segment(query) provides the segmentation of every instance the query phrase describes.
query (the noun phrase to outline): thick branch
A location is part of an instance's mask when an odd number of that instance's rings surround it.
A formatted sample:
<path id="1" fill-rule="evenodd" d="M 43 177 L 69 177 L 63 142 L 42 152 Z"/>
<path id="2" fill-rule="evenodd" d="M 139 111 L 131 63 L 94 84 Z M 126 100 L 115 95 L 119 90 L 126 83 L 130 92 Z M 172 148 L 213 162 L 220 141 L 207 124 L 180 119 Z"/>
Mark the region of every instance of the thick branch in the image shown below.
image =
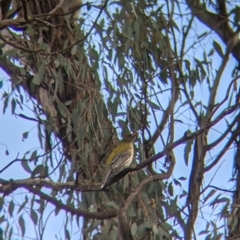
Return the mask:
<path id="1" fill-rule="evenodd" d="M 5 27 L 20 26 L 24 26 L 22 25 L 26 24 L 26 22 L 24 18 L 19 18 L 15 19 L 5 19 L 0 22 L 0 29 L 7 28 Z"/>
<path id="2" fill-rule="evenodd" d="M 59 201 L 42 192 L 35 188 L 31 187 L 24 187 L 32 193 L 39 196 L 40 198 L 45 200 L 51 203 L 55 206 L 61 209 L 74 215 L 76 215 L 82 217 L 86 217 L 91 219 L 95 219 L 102 220 L 112 218 L 117 216 L 117 211 L 115 210 L 110 211 L 106 212 L 90 212 L 86 210 L 77 209 L 68 205 L 66 205 Z"/>
<path id="3" fill-rule="evenodd" d="M 164 156 L 176 147 L 183 143 L 193 139 L 219 122 L 222 118 L 236 110 L 238 106 L 239 105 L 229 108 L 219 115 L 216 119 L 209 123 L 204 127 L 195 132 L 188 135 L 184 135 L 184 136 L 173 143 L 167 145 L 165 149 L 152 157 L 151 157 L 137 165 L 136 167 L 128 168 L 123 171 L 117 175 L 110 181 L 106 185 L 106 186 L 110 185 L 115 182 L 124 177 L 128 172 L 135 171 L 139 170 L 143 168 Z M 91 191 L 95 191 L 99 189 L 100 184 L 86 185 L 76 185 L 72 182 L 62 183 L 55 183 L 51 181 L 43 179 L 25 179 L 23 180 L 18 180 L 14 181 L 14 186 L 17 187 L 40 186 L 44 186 L 52 189 L 57 191 L 68 188 L 74 189 L 83 192 Z M 0 180 L 0 182 L 2 185 L 0 189 L 2 192 L 7 189 L 11 189 L 12 185 L 12 181 Z"/>
<path id="4" fill-rule="evenodd" d="M 137 196 L 143 188 L 145 186 L 150 183 L 154 181 L 161 181 L 165 179 L 168 179 L 172 174 L 175 164 L 175 159 L 171 157 L 171 161 L 169 169 L 167 172 L 159 175 L 151 175 L 144 179 L 131 193 L 127 198 L 124 205 L 120 208 L 119 209 L 119 214 L 118 212 L 119 218 L 119 232 L 121 236 L 122 239 L 132 239 L 131 230 L 130 232 L 127 214 L 127 211 L 132 202 Z"/>
<path id="5" fill-rule="evenodd" d="M 1 184 L 0 188 L 0 192 L 10 192 L 14 184 L 14 188 L 20 188 L 24 187 L 24 188 L 36 186 L 39 187 L 45 187 L 55 191 L 60 191 L 66 189 L 70 189 L 83 192 L 97 191 L 100 187 L 100 184 L 94 184 L 80 185 L 76 185 L 75 182 L 56 183 L 50 180 L 42 179 L 32 179 L 28 178 L 30 179 L 16 180 L 11 180 L 7 181 L 3 179 L 0 179 L 0 184 Z"/>
<path id="6" fill-rule="evenodd" d="M 212 112 L 214 107 L 215 101 L 216 103 L 217 90 L 219 86 L 221 78 L 221 77 L 226 66 L 228 61 L 231 49 L 232 48 L 228 47 L 226 52 L 223 58 L 222 62 L 218 71 L 216 77 L 213 82 L 213 86 L 211 87 L 209 101 L 206 115 L 207 119 Z"/>
<path id="7" fill-rule="evenodd" d="M 195 1 L 190 0 L 186 0 L 186 2 L 188 6 L 191 10 L 193 15 L 200 21 L 212 30 L 218 34 L 218 35 L 227 46 L 229 41 L 229 40 L 234 34 L 235 33 L 229 25 L 228 23 L 228 19 L 224 16 L 217 14 L 212 13 L 203 8 L 205 7 L 201 4 L 199 0 L 193 0 Z M 235 45 L 232 50 L 232 53 L 235 59 L 239 62 L 240 60 L 240 42 L 238 39 L 238 41 Z"/>
<path id="8" fill-rule="evenodd" d="M 230 114 L 235 111 L 238 106 L 238 105 L 231 107 L 224 111 L 214 120 L 210 122 L 204 127 L 203 127 L 196 131 L 190 134 L 186 135 L 186 134 L 181 138 L 174 142 L 167 145 L 164 149 L 164 150 L 149 158 L 144 161 L 143 161 L 135 167 L 130 167 L 125 169 L 109 181 L 107 182 L 105 186 L 108 186 L 112 184 L 125 176 L 128 172 L 135 171 L 142 169 L 155 161 L 156 161 L 163 157 L 172 150 L 183 143 L 193 139 L 199 135 L 206 131 L 216 124 L 226 116 Z"/>

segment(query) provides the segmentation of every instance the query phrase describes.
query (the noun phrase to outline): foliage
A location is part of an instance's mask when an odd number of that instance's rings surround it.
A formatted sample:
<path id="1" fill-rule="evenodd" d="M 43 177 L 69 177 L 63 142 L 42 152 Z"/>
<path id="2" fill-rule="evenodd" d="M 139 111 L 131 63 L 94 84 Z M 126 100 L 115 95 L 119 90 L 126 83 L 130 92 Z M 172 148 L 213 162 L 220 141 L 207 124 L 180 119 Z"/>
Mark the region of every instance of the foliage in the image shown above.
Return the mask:
<path id="1" fill-rule="evenodd" d="M 1 139 L 6 156 L 0 172 L 4 175 L 0 178 L 1 203 L 1 227 L 3 231 L 3 239 L 28 238 L 46 239 L 51 221 L 60 222 L 60 228 L 51 229 L 52 235 L 59 239 L 198 239 L 221 239 L 223 235 L 230 238 L 240 234 L 238 219 L 239 148 L 238 97 L 237 89 L 238 69 L 237 63 L 240 59 L 240 43 L 234 30 L 239 22 L 239 8 L 236 3 L 229 3 L 225 0 L 205 3 L 187 0 L 181 4 L 177 1 L 103 1 L 82 3 L 80 16 L 76 20 L 74 13 L 77 8 L 65 9 L 58 0 L 29 1 L 19 0 L 8 4 L 2 0 L 0 67 L 8 75 L 8 79 L 0 79 L 0 86 L 3 114 L 10 113 L 24 122 L 29 121 L 34 126 L 22 131 L 22 141 L 30 145 L 29 139 L 32 135 L 39 145 L 24 152 L 17 148 L 18 156 L 13 160 L 9 160 L 9 146 Z M 139 132 L 135 145 L 135 155 L 134 164 L 113 178 L 102 191 L 99 187 L 105 171 L 105 160 L 118 141 L 128 132 Z M 20 170 L 9 179 L 9 172 L 12 168 Z M 35 227 L 35 234 L 30 231 L 30 226 Z M 8 133 L 14 138 L 13 132 Z"/>

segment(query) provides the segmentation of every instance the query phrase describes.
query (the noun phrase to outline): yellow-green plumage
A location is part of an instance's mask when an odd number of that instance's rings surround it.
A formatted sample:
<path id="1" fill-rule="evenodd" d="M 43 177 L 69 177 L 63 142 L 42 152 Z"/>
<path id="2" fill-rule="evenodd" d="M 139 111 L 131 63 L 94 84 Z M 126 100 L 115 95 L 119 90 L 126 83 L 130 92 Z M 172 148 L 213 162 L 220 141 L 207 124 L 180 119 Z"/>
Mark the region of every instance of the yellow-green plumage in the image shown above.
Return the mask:
<path id="1" fill-rule="evenodd" d="M 115 175 L 120 172 L 125 168 L 129 167 L 131 164 L 134 154 L 134 148 L 133 143 L 137 134 L 138 133 L 133 133 L 135 134 L 130 134 L 124 137 L 122 141 L 119 144 L 111 153 L 108 158 L 106 162 L 107 167 L 108 165 L 108 169 L 106 172 L 100 189 L 102 189 L 105 185 L 108 180 L 109 179 L 114 175 Z"/>

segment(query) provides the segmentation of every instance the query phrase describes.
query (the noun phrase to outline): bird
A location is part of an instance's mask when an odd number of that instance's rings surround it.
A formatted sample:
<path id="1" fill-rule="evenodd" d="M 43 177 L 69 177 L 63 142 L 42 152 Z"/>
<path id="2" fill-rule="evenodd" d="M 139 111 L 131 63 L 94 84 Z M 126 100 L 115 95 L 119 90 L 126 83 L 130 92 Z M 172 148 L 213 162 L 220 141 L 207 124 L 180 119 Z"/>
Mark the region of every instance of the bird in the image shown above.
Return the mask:
<path id="1" fill-rule="evenodd" d="M 105 164 L 109 167 L 108 168 L 102 181 L 102 183 L 100 189 L 104 188 L 107 181 L 112 177 L 131 165 L 134 154 L 134 148 L 133 144 L 138 133 L 136 132 L 132 134 L 127 134 L 120 142 L 118 146 L 114 149 L 113 150 L 109 156 Z"/>

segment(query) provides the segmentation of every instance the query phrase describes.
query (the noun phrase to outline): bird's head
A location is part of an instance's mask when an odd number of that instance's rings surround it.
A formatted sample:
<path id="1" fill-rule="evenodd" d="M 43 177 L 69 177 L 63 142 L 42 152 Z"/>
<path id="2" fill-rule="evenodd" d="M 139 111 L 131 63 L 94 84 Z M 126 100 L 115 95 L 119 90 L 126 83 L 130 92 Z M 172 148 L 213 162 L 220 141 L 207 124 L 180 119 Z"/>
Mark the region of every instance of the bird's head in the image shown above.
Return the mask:
<path id="1" fill-rule="evenodd" d="M 127 134 L 123 139 L 122 141 L 125 142 L 134 142 L 135 138 L 136 137 L 138 133 L 136 132 L 132 134 Z"/>

